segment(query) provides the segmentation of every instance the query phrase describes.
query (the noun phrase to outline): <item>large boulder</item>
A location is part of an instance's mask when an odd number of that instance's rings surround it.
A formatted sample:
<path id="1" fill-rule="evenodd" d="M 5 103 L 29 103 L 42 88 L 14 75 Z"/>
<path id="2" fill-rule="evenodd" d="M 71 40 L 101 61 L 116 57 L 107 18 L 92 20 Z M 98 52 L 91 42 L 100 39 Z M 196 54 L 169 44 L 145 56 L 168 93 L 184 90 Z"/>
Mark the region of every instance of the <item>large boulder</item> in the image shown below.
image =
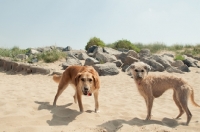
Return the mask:
<path id="1" fill-rule="evenodd" d="M 171 65 L 175 67 L 180 67 L 184 65 L 183 61 L 179 60 L 175 60 L 177 61 L 174 61 Z"/>
<path id="2" fill-rule="evenodd" d="M 122 52 L 121 54 L 117 55 L 116 54 L 117 59 L 119 59 L 124 63 L 128 62 L 127 61 L 127 57 L 131 56 L 130 57 L 137 59 L 139 58 L 139 56 L 135 51 L 131 50 L 127 51 L 129 52 Z M 130 58 L 128 58 L 128 59 L 129 59 Z"/>
<path id="3" fill-rule="evenodd" d="M 69 46 L 65 47 L 67 48 L 62 49 L 62 51 L 71 51 L 73 49 Z"/>
<path id="4" fill-rule="evenodd" d="M 119 71 L 116 65 L 117 64 L 111 63 L 107 62 L 109 63 L 99 64 L 94 65 L 95 70 L 99 73 L 100 76 L 115 75 L 119 74 Z"/>
<path id="5" fill-rule="evenodd" d="M 154 71 L 160 71 L 161 72 L 165 70 L 165 67 L 161 64 L 160 63 L 155 61 L 154 59 L 148 58 L 144 58 L 140 60 L 143 61 L 145 63 L 146 63 L 151 66 L 151 70 Z"/>
<path id="6" fill-rule="evenodd" d="M 99 61 L 103 63 L 116 61 L 118 59 L 113 55 L 101 52 L 97 52 L 95 56 L 95 58 Z"/>
<path id="7" fill-rule="evenodd" d="M 123 53 L 119 51 L 112 48 L 106 47 L 104 47 L 103 50 L 103 52 L 113 55 L 120 54 Z"/>
<path id="8" fill-rule="evenodd" d="M 101 63 L 95 59 L 91 57 L 90 57 L 85 60 L 85 64 L 84 65 L 92 66 L 96 64 L 97 64 Z"/>
<path id="9" fill-rule="evenodd" d="M 149 49 L 141 49 L 139 53 L 140 58 L 149 57 L 151 56 L 151 53 Z"/>
<path id="10" fill-rule="evenodd" d="M 171 54 L 164 54 L 162 55 L 161 55 L 163 59 L 167 60 L 171 65 L 174 61 L 174 56 Z"/>
<path id="11" fill-rule="evenodd" d="M 129 50 L 127 53 L 127 56 L 130 56 L 138 59 L 139 58 L 139 54 L 133 50 Z"/>
<path id="12" fill-rule="evenodd" d="M 35 49 L 30 49 L 29 53 L 28 54 L 36 55 L 40 53 L 42 53 L 37 50 Z"/>
<path id="13" fill-rule="evenodd" d="M 81 60 L 85 60 L 90 57 L 85 53 L 81 53 L 78 55 L 78 59 Z"/>
<path id="14" fill-rule="evenodd" d="M 178 69 L 184 72 L 190 72 L 189 67 L 188 66 L 184 64 L 184 65 L 179 66 Z"/>
<path id="15" fill-rule="evenodd" d="M 166 71 L 170 73 L 179 73 L 183 74 L 184 73 L 180 70 L 174 67 L 170 66 L 166 68 Z"/>
<path id="16" fill-rule="evenodd" d="M 63 70 L 64 68 L 65 70 L 68 66 L 75 65 L 82 65 L 82 63 L 80 62 L 81 61 L 77 59 L 72 57 L 68 57 L 66 61 L 67 62 L 62 63 Z"/>
<path id="17" fill-rule="evenodd" d="M 15 57 L 17 58 L 15 59 L 24 60 L 28 59 L 28 56 L 25 54 L 19 54 Z"/>
<path id="18" fill-rule="evenodd" d="M 112 62 L 115 63 L 117 67 L 121 67 L 123 64 L 121 60 L 117 60 Z"/>
<path id="19" fill-rule="evenodd" d="M 185 60 L 184 58 L 183 63 L 187 65 L 189 67 L 200 67 L 198 64 L 198 61 L 190 57 L 184 56 Z"/>
<path id="20" fill-rule="evenodd" d="M 166 68 L 171 66 L 171 65 L 164 57 L 157 55 L 152 55 L 152 59 L 153 59 L 157 62 L 158 62 L 164 66 Z"/>
<path id="21" fill-rule="evenodd" d="M 135 62 L 139 62 L 140 60 L 131 56 L 127 56 L 124 61 L 124 65 L 130 65 Z"/>
<path id="22" fill-rule="evenodd" d="M 88 49 L 87 54 L 91 57 L 95 57 L 97 53 L 103 53 L 103 48 L 95 45 L 92 46 Z"/>

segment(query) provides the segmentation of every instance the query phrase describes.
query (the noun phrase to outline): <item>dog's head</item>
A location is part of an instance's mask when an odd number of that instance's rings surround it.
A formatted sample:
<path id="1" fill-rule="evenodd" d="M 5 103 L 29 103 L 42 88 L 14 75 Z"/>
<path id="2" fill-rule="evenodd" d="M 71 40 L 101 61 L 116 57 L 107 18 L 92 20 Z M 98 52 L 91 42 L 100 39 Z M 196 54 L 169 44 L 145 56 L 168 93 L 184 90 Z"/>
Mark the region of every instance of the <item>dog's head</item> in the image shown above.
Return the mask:
<path id="1" fill-rule="evenodd" d="M 145 63 L 141 62 L 136 62 L 132 64 L 127 68 L 127 70 L 125 71 L 130 72 L 131 72 L 132 76 L 133 74 L 134 79 L 137 79 L 135 80 L 139 79 L 143 79 L 148 73 L 151 69 L 149 65 Z"/>
<path id="2" fill-rule="evenodd" d="M 99 89 L 100 86 L 99 81 L 98 73 L 95 72 L 97 71 L 83 71 L 85 72 L 78 73 L 78 74 L 75 79 L 75 83 L 78 88 L 80 88 L 81 92 L 82 90 L 83 95 L 86 95 L 91 96 L 91 95 L 95 90 Z"/>

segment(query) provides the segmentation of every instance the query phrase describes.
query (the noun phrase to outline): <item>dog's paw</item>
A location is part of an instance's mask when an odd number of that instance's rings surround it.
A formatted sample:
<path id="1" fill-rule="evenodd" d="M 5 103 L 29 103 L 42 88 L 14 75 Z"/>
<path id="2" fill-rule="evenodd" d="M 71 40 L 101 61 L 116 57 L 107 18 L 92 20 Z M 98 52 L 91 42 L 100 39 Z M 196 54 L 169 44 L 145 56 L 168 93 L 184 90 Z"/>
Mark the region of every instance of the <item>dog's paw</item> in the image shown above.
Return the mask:
<path id="1" fill-rule="evenodd" d="M 95 113 L 100 113 L 100 110 L 95 110 Z"/>

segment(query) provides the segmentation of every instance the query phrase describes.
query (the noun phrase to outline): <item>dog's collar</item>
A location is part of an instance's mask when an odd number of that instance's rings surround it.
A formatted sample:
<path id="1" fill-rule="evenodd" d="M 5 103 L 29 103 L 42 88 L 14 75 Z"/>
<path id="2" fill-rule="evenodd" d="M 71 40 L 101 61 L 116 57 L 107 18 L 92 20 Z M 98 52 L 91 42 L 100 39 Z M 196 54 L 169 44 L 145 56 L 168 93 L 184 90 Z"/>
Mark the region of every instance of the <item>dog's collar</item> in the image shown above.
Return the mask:
<path id="1" fill-rule="evenodd" d="M 87 96 L 92 96 L 92 93 L 88 93 Z"/>
<path id="2" fill-rule="evenodd" d="M 140 85 L 141 85 L 142 80 L 137 81 L 137 84 Z"/>

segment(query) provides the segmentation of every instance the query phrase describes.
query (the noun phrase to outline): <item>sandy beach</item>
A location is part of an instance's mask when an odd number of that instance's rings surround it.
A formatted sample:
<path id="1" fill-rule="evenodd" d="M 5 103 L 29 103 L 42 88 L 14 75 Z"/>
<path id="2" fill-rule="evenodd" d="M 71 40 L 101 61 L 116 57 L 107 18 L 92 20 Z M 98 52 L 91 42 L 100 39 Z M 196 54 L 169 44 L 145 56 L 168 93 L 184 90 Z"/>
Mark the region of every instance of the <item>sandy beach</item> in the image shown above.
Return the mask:
<path id="1" fill-rule="evenodd" d="M 57 84 L 52 80 L 52 76 L 48 75 L 32 74 L 27 75 L 21 74 L 13 74 L 9 72 L 4 72 L 2 68 L 0 68 L 0 131 L 3 132 L 107 132 L 148 132 L 188 132 L 186 131 L 195 132 L 200 131 L 200 108 L 193 106 L 189 99 L 189 107 L 193 116 L 188 127 L 182 124 L 186 122 L 186 113 L 179 120 L 173 119 L 178 115 L 179 111 L 172 98 L 172 90 L 169 90 L 163 94 L 160 98 L 155 99 L 152 112 L 152 120 L 148 121 L 144 121 L 146 114 L 146 108 L 144 99 L 140 95 L 132 78 L 120 70 L 120 74 L 113 76 L 101 76 L 101 85 L 99 98 L 100 108 L 100 113 L 94 113 L 94 97 L 87 97 L 83 96 L 83 104 L 85 112 L 81 113 L 80 114 L 78 105 L 73 102 L 74 89 L 70 86 L 67 88 L 59 98 L 57 102 L 57 107 L 52 107 L 53 100 L 57 90 Z M 148 74 L 173 74 L 174 76 L 181 77 L 188 81 L 190 85 L 194 88 L 195 100 L 200 105 L 200 68 L 190 68 L 191 72 L 183 74 L 162 72 L 151 72 Z M 59 62 L 46 65 L 50 68 L 56 68 L 61 71 L 61 66 L 59 66 Z"/>

